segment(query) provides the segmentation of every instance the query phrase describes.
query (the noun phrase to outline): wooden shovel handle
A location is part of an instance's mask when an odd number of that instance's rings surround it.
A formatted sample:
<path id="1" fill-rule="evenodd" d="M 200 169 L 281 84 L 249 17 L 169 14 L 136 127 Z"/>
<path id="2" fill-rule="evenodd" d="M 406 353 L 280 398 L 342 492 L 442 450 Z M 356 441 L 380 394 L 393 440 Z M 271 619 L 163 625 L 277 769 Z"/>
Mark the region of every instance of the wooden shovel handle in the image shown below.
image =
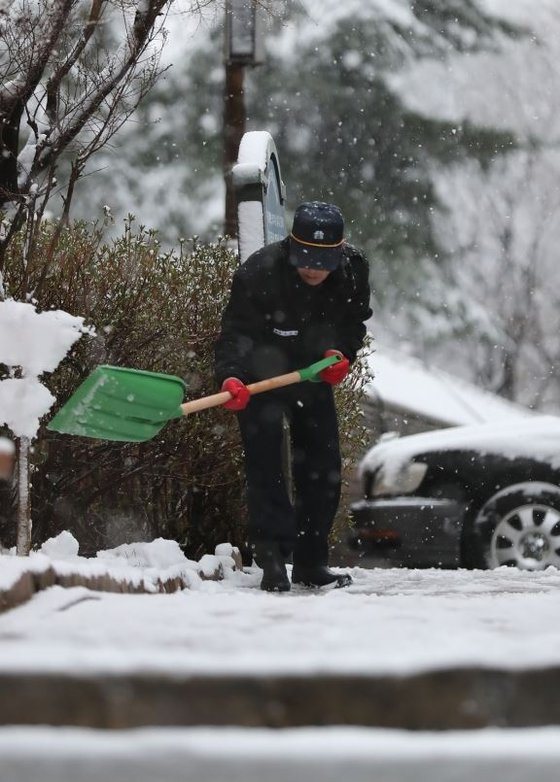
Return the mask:
<path id="1" fill-rule="evenodd" d="M 252 395 L 301 382 L 301 372 L 295 371 L 290 373 L 263 380 L 249 385 L 247 387 Z M 232 395 L 228 392 L 221 392 L 181 404 L 180 407 L 184 415 L 222 405 L 231 399 Z"/>

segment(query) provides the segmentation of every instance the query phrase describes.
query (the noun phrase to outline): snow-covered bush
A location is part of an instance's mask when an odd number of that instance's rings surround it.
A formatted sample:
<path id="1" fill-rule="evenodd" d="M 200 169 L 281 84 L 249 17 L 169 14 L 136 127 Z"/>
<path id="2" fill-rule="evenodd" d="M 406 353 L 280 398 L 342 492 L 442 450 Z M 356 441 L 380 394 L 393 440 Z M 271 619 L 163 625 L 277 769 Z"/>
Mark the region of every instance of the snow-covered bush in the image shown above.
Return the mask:
<path id="1" fill-rule="evenodd" d="M 29 499 L 29 459 L 30 447 L 38 432 L 41 418 L 48 413 L 56 400 L 43 383 L 43 374 L 53 372 L 75 343 L 84 333 L 93 333 L 84 324 L 83 318 L 71 315 L 61 310 L 38 312 L 34 303 L 6 299 L 0 302 L 0 363 L 3 369 L 0 375 L 0 426 L 6 426 L 17 441 L 17 505 L 18 509 L 17 532 L 17 553 L 23 555 L 28 555 L 31 543 L 31 513 Z M 0 478 L 10 479 L 11 475 L 3 474 Z"/>
<path id="2" fill-rule="evenodd" d="M 155 235 L 141 228 L 133 232 L 131 218 L 122 236 L 104 245 L 100 228 L 77 223 L 63 230 L 54 248 L 49 244 L 58 227 L 45 223 L 40 231 L 37 250 L 24 270 L 19 262 L 21 238 L 11 244 L 4 282 L 9 292 L 19 292 L 22 285 L 37 291 L 43 306 L 79 313 L 96 326 L 97 337 L 77 346 L 52 379 L 51 390 L 61 405 L 96 365 L 105 363 L 179 375 L 186 380 L 191 398 L 213 392 L 212 349 L 231 274 L 236 264 L 236 256 L 221 243 L 207 247 L 182 243 L 177 252 L 162 254 Z M 67 528 L 75 534 L 83 551 L 105 548 L 134 539 L 161 536 L 175 539 L 195 554 L 207 549 L 208 534 L 217 540 L 231 539 L 240 514 L 238 499 L 242 481 L 234 423 L 225 411 L 213 411 L 168 424 L 159 436 L 144 444 L 122 444 L 58 435 L 45 431 L 35 450 L 32 492 L 35 538 L 39 542 Z"/>

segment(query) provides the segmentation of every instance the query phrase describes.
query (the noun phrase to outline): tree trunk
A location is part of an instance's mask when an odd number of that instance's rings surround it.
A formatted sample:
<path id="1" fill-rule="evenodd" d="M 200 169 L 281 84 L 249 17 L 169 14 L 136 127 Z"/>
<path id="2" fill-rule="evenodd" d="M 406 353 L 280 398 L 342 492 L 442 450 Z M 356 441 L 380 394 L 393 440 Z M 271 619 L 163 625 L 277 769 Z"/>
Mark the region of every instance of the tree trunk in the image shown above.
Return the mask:
<path id="1" fill-rule="evenodd" d="M 18 502 L 17 525 L 17 537 L 16 552 L 18 556 L 28 556 L 31 548 L 31 531 L 32 529 L 29 486 L 30 482 L 29 469 L 29 461 L 30 439 L 26 437 L 20 437 L 18 447 Z"/>

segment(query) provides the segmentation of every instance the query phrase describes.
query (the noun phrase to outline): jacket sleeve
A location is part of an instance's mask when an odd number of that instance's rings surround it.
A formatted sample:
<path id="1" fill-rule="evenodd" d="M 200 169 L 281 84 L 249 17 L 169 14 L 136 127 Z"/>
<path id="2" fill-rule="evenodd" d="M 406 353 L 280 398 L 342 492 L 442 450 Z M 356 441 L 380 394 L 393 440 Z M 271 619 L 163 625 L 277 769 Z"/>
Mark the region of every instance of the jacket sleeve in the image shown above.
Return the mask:
<path id="1" fill-rule="evenodd" d="M 372 315 L 370 304 L 369 267 L 366 259 L 360 252 L 356 252 L 351 261 L 352 288 L 353 292 L 348 303 L 346 315 L 339 329 L 339 344 L 337 348 L 349 359 L 350 363 L 354 362 L 357 354 L 363 344 L 367 329 L 365 323 Z"/>
<path id="2" fill-rule="evenodd" d="M 215 346 L 215 377 L 220 386 L 227 377 L 236 377 L 246 383 L 252 380 L 250 368 L 250 358 L 262 334 L 262 319 L 257 311 L 246 286 L 244 276 L 241 269 L 235 272 L 232 283 L 229 300 L 222 316 L 221 331 Z"/>

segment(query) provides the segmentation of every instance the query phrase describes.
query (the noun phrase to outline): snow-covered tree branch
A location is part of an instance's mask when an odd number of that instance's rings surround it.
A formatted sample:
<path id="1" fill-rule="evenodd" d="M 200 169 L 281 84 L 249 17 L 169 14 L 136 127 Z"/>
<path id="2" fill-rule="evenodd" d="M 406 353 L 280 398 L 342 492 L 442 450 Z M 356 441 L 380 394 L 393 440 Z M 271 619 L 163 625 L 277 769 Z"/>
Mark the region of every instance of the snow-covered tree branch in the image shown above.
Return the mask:
<path id="1" fill-rule="evenodd" d="M 0 204 L 8 213 L 8 219 L 0 236 L 0 274 L 3 268 L 6 246 L 31 214 L 41 216 L 54 192 L 59 193 L 64 203 L 63 217 L 68 217 L 75 184 L 92 155 L 111 139 L 136 108 L 161 73 L 160 56 L 165 37 L 164 23 L 172 0 L 5 0 L 0 6 L 0 184 Z M 64 182 L 57 182 L 61 159 L 69 165 L 70 174 Z M 211 2 L 192 2 L 188 10 L 195 12 Z"/>

